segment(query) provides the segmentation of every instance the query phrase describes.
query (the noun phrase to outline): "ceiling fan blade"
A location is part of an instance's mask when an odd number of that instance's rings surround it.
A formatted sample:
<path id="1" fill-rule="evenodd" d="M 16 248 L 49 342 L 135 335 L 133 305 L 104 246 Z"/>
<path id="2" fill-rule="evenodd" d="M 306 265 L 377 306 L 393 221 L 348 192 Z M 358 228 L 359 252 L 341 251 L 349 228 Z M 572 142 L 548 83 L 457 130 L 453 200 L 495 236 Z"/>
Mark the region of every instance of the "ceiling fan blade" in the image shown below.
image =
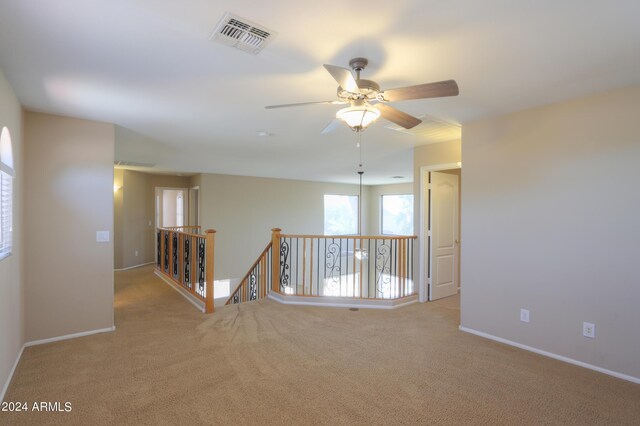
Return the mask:
<path id="1" fill-rule="evenodd" d="M 319 101 L 317 102 L 311 102 L 297 103 L 289 104 L 271 105 L 264 107 L 267 109 L 283 108 L 288 107 L 302 106 L 318 104 L 329 104 L 333 105 L 338 104 L 343 104 L 347 102 L 337 101 Z"/>
<path id="2" fill-rule="evenodd" d="M 384 100 L 392 102 L 405 100 L 429 98 L 453 96 L 457 96 L 459 92 L 458 86 L 455 80 L 446 80 L 448 81 L 443 81 L 399 88 L 386 90 L 383 93 Z"/>
<path id="3" fill-rule="evenodd" d="M 397 109 L 382 103 L 380 103 L 373 106 L 380 111 L 382 117 L 394 123 L 407 129 L 411 129 L 423 121 Z"/>
<path id="4" fill-rule="evenodd" d="M 326 134 L 331 132 L 335 130 L 340 124 L 340 120 L 336 118 L 337 119 L 332 120 L 322 131 L 321 134 Z"/>
<path id="5" fill-rule="evenodd" d="M 352 93 L 360 93 L 359 88 L 350 70 L 346 68 L 336 66 L 327 64 L 324 64 L 325 69 L 329 72 L 342 88 Z"/>

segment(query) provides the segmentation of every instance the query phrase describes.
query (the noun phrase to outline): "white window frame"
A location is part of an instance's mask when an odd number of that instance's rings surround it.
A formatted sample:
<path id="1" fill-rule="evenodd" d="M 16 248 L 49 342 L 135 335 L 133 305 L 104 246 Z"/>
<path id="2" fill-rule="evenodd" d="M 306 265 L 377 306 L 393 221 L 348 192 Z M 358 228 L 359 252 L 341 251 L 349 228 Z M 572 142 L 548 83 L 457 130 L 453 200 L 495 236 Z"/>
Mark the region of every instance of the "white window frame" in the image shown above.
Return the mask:
<path id="1" fill-rule="evenodd" d="M 347 236 L 354 235 L 358 235 L 359 224 L 358 223 L 360 219 L 359 210 L 359 195 L 343 194 L 324 194 L 323 203 L 323 231 L 324 235 Z M 353 232 L 341 233 L 328 233 L 326 225 L 327 217 L 327 209 L 327 197 L 344 197 L 352 199 L 355 199 L 355 229 L 353 229 Z M 348 230 L 351 231 L 351 229 Z"/>
<path id="2" fill-rule="evenodd" d="M 397 194 L 382 194 L 380 197 L 380 231 L 381 235 L 389 235 L 393 236 L 398 235 L 414 235 L 413 220 L 414 194 L 410 193 L 401 193 Z M 412 209 L 411 214 L 411 233 L 407 234 L 399 234 L 385 233 L 384 222 L 384 198 L 389 196 L 411 196 L 412 200 L 410 204 Z"/>
<path id="3" fill-rule="evenodd" d="M 10 134 L 7 127 L 3 127 L 0 133 L 0 261 L 12 254 L 13 244 L 13 183 L 14 175 L 12 151 Z"/>

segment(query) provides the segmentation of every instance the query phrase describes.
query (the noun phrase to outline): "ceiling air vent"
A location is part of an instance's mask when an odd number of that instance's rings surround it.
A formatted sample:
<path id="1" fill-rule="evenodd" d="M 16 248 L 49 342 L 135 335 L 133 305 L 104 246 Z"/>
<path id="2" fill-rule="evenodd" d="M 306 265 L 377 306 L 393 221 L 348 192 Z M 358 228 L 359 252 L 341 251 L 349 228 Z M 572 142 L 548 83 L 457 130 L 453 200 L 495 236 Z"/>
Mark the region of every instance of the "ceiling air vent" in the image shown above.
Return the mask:
<path id="1" fill-rule="evenodd" d="M 227 12 L 220 21 L 208 39 L 215 40 L 248 53 L 255 54 L 259 53 L 271 40 L 275 36 L 274 32 L 250 21 Z"/>
<path id="2" fill-rule="evenodd" d="M 398 131 L 420 137 L 422 139 L 427 143 L 432 143 L 445 142 L 462 138 L 461 137 L 461 126 L 457 124 L 447 122 L 443 120 L 427 115 L 418 116 L 423 122 L 409 130 L 395 124 L 388 124 L 385 128 Z"/>
<path id="3" fill-rule="evenodd" d="M 114 162 L 114 166 L 125 167 L 147 167 L 152 168 L 150 167 L 155 167 L 155 164 L 138 162 L 126 161 L 117 160 L 115 161 Z"/>

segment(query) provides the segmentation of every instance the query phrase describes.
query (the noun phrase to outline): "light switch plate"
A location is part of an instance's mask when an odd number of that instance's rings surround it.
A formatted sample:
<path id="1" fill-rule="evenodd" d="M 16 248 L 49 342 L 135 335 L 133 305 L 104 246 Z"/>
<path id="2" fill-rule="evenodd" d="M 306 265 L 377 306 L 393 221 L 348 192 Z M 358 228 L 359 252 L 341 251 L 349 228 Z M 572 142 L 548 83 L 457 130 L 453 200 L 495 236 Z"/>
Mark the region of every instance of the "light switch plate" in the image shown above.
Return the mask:
<path id="1" fill-rule="evenodd" d="M 99 242 L 109 242 L 110 238 L 110 234 L 108 230 L 106 231 L 97 231 L 96 234 L 96 241 Z"/>

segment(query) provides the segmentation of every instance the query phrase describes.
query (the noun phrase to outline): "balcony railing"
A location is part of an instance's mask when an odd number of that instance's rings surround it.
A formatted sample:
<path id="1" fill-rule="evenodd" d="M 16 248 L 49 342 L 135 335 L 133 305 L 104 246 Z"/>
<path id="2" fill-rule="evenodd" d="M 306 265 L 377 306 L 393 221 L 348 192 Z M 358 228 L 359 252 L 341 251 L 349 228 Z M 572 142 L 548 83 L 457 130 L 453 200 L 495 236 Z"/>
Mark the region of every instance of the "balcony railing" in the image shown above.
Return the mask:
<path id="1" fill-rule="evenodd" d="M 261 299 L 266 297 L 271 288 L 272 268 L 272 243 L 270 242 L 262 252 L 258 258 L 254 263 L 225 303 L 226 305 Z"/>
<path id="2" fill-rule="evenodd" d="M 189 293 L 204 304 L 204 310 L 208 313 L 213 312 L 214 308 L 213 300 L 214 244 L 215 230 L 208 230 L 203 234 L 199 233 L 201 227 L 191 226 L 187 227 L 178 227 L 156 228 L 157 246 L 156 270 L 168 278 L 170 282 Z"/>
<path id="3" fill-rule="evenodd" d="M 362 299 L 399 299 L 417 294 L 417 290 L 413 279 L 413 247 L 416 236 L 337 236 L 281 234 L 275 229 L 272 242 L 274 253 L 279 253 L 279 261 L 274 267 L 273 290 L 283 295 L 310 296 L 329 296 Z"/>
<path id="4" fill-rule="evenodd" d="M 252 266 L 228 299 L 226 305 L 262 299 L 271 291 L 282 296 L 320 297 L 335 297 L 345 299 L 359 299 L 395 301 L 417 295 L 417 289 L 414 283 L 414 264 L 413 260 L 415 236 L 338 236 L 282 234 L 278 227 L 272 230 L 272 239 Z"/>

